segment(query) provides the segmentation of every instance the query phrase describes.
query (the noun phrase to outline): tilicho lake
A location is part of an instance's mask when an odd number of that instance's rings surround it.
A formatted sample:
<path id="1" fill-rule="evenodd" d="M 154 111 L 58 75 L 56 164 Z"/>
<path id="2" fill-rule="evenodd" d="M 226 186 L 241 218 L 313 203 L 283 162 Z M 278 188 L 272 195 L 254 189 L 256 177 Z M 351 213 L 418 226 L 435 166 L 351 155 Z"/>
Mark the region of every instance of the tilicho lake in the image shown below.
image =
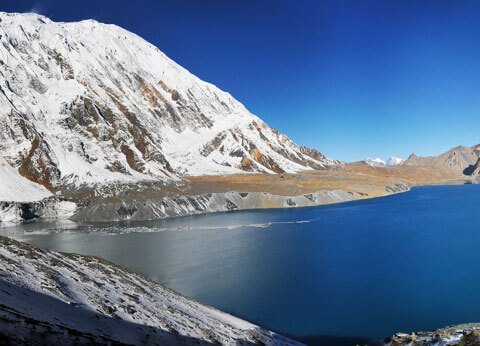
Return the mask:
<path id="1" fill-rule="evenodd" d="M 447 325 L 480 320 L 480 185 L 418 187 L 409 192 L 387 197 L 312 208 L 233 212 L 131 224 L 97 224 L 87 225 L 39 223 L 0 229 L 1 234 L 45 248 L 100 256 L 144 275 L 180 293 L 283 334 L 318 344 L 353 344 L 358 340 L 380 340 L 395 333 L 434 329 Z"/>

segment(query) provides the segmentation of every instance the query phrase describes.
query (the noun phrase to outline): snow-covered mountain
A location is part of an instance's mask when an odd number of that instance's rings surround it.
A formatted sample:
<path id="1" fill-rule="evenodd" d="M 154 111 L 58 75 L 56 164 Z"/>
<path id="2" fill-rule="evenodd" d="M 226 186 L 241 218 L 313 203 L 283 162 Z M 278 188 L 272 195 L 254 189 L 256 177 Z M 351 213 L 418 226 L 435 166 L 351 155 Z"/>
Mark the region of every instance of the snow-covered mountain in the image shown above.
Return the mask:
<path id="1" fill-rule="evenodd" d="M 386 165 L 389 166 L 397 166 L 401 164 L 404 160 L 400 158 L 393 156 L 392 156 L 386 161 Z"/>
<path id="2" fill-rule="evenodd" d="M 378 158 L 378 157 L 374 159 L 370 158 L 365 159 L 365 163 L 373 167 L 384 167 L 386 166 L 386 162 L 380 158 Z"/>
<path id="3" fill-rule="evenodd" d="M 144 179 L 177 179 L 184 175 L 223 174 L 246 172 L 291 172 L 308 169 L 316 169 L 341 163 L 325 156 L 316 150 L 297 145 L 286 136 L 273 129 L 249 111 L 229 94 L 196 77 L 170 59 L 157 48 L 139 37 L 117 26 L 104 24 L 89 20 L 73 23 L 56 23 L 41 15 L 0 13 L 0 154 L 25 177 L 50 189 L 66 184 L 105 183 L 116 181 L 136 181 Z"/>
<path id="4" fill-rule="evenodd" d="M 376 167 L 384 167 L 388 166 L 391 167 L 396 166 L 402 163 L 403 161 L 404 160 L 396 157 L 392 156 L 386 161 L 385 161 L 380 158 L 373 159 L 369 158 L 365 159 L 365 163 L 371 166 Z"/>

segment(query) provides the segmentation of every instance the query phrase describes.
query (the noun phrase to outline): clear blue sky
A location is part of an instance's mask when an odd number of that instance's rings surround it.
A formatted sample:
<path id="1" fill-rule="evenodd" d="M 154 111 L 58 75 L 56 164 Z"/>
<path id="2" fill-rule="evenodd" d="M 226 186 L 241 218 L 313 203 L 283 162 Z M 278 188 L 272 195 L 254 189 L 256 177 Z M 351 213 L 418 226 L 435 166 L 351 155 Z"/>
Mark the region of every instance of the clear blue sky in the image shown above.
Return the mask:
<path id="1" fill-rule="evenodd" d="M 231 93 L 252 111 L 299 143 L 314 147 L 335 158 L 349 161 L 371 156 L 387 157 L 393 155 L 405 158 L 412 152 L 422 155 L 436 154 L 457 145 L 471 145 L 480 143 L 480 1 L 392 1 L 338 1 L 268 1 L 238 0 L 130 1 L 0 0 L 0 11 L 33 11 L 44 14 L 57 21 L 70 21 L 91 18 L 104 22 L 117 24 L 147 39 L 176 61 L 200 77 Z"/>

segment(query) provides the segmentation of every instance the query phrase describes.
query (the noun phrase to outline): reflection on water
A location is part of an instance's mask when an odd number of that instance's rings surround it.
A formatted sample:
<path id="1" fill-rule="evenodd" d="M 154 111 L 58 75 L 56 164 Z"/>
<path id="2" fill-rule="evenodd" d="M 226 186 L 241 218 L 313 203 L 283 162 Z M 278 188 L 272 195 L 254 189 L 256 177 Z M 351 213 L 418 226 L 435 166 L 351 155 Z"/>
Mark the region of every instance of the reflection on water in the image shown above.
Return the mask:
<path id="1" fill-rule="evenodd" d="M 477 200 L 479 185 L 419 188 L 407 193 L 379 199 L 353 202 L 328 207 L 224 213 L 132 224 L 107 223 L 90 225 L 62 224 L 32 224 L 0 229 L 1 233 L 43 247 L 65 251 L 101 256 L 145 275 L 179 292 L 274 330 L 295 336 L 310 336 L 316 340 L 350 340 L 350 336 L 378 339 L 399 331 L 427 330 L 450 324 L 480 320 L 480 262 L 478 222 L 480 210 Z"/>

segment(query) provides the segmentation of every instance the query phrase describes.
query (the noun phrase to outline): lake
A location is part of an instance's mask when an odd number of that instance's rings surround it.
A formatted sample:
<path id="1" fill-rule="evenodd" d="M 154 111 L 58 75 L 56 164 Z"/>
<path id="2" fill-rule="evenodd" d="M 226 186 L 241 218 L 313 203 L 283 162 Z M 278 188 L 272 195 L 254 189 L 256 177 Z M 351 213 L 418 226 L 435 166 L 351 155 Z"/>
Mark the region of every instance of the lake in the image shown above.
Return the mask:
<path id="1" fill-rule="evenodd" d="M 283 334 L 318 344 L 352 344 L 361 340 L 380 340 L 395 333 L 434 329 L 447 325 L 480 320 L 480 185 L 418 187 L 409 192 L 387 197 L 319 207 L 221 213 L 150 222 L 123 224 L 116 223 L 84 225 L 65 223 L 39 223 L 0 229 L 0 233 L 44 248 L 100 256 L 147 276 L 178 292 Z"/>

